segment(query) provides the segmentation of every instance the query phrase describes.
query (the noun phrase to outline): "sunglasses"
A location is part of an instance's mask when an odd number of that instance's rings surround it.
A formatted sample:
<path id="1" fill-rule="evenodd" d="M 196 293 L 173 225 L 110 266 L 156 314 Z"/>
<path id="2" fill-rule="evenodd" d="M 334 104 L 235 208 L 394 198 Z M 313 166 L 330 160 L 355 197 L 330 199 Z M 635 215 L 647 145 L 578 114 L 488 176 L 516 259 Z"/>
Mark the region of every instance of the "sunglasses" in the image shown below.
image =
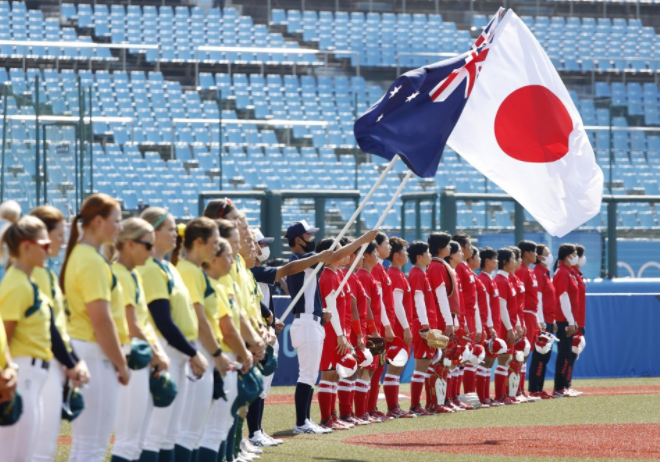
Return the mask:
<path id="1" fill-rule="evenodd" d="M 151 251 L 154 245 L 153 244 L 153 243 L 141 241 L 141 240 L 134 239 L 133 242 L 144 245 L 146 250 L 149 251 Z"/>
<path id="2" fill-rule="evenodd" d="M 47 252 L 50 250 L 51 240 L 43 239 L 39 240 L 23 239 L 24 240 L 20 240 L 20 242 L 27 242 L 36 245 L 40 247 L 45 251 Z"/>

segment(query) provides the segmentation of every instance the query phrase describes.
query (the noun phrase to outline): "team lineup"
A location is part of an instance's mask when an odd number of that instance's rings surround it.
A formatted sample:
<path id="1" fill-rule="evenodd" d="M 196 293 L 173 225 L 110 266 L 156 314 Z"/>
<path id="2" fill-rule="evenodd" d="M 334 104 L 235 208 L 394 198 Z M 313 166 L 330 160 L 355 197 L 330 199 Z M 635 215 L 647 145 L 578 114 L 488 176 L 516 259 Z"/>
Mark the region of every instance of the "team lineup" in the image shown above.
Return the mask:
<path id="1" fill-rule="evenodd" d="M 113 434 L 112 461 L 180 461 L 255 460 L 263 449 L 284 443 L 268 435 L 261 426 L 266 398 L 277 366 L 278 336 L 285 324 L 274 317 L 272 297 L 275 282 L 285 278 L 291 297 L 305 290 L 294 306 L 290 335 L 300 363 L 295 394 L 294 434 L 322 434 L 402 418 L 413 418 L 579 395 L 570 385 L 575 360 L 584 347 L 585 287 L 580 269 L 586 261 L 583 247 L 563 243 L 555 260 L 546 246 L 522 240 L 517 247 L 476 249 L 467 234 L 430 233 L 427 241 L 407 242 L 374 229 L 354 240 L 327 238 L 314 242 L 315 229 L 304 221 L 293 223 L 284 235 L 292 251 L 289 263 L 278 267 L 266 266 L 273 239 L 250 227 L 246 217 L 228 198 L 210 201 L 203 216 L 179 226 L 167 210 L 154 207 L 122 222 L 120 204 L 108 195 L 94 194 L 87 199 L 72 223 L 59 277 L 48 266 L 48 259 L 57 257 L 65 244 L 67 223 L 61 213 L 51 206 L 38 207 L 20 219 L 20 208 L 1 238 L 10 263 L 0 286 L 0 446 L 9 461 L 54 461 L 61 418 L 72 422 L 71 461 L 103 461 Z M 399 380 L 411 354 L 414 361 L 409 410 L 399 405 Z M 545 371 L 554 341 L 558 342 L 553 395 L 543 392 Z M 320 374 L 317 391 L 321 422 L 311 420 L 312 396 Z M 377 409 L 381 381 L 388 409 Z M 491 372 L 496 360 L 494 397 L 490 396 Z M 315 266 L 325 265 L 317 280 Z M 531 354 L 531 373 L 524 367 Z M 246 420 L 248 437 L 242 438 Z M 403 268 L 412 265 L 407 277 Z"/>

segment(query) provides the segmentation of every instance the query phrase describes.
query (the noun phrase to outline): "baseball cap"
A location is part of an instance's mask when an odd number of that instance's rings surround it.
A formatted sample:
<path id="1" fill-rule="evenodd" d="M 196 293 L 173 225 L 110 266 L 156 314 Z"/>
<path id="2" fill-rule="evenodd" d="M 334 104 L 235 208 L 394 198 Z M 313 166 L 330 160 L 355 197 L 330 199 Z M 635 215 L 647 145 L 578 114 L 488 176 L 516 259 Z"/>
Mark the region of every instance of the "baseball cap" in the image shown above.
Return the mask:
<path id="1" fill-rule="evenodd" d="M 150 377 L 150 390 L 152 394 L 153 402 L 155 407 L 167 407 L 172 404 L 177 394 L 178 390 L 177 386 L 167 371 L 163 371 L 158 378 L 153 371 Z"/>
<path id="2" fill-rule="evenodd" d="M 273 242 L 275 238 L 271 237 L 265 237 L 259 228 L 253 228 L 253 231 L 256 239 L 259 244 L 269 244 Z"/>
<path id="3" fill-rule="evenodd" d="M 23 409 L 23 403 L 21 395 L 18 391 L 16 391 L 14 397 L 9 401 L 0 404 L 0 426 L 9 426 L 15 424 L 19 419 L 22 413 Z"/>
<path id="4" fill-rule="evenodd" d="M 305 233 L 314 234 L 319 231 L 319 228 L 312 227 L 304 220 L 298 221 L 300 222 L 295 222 L 288 228 L 284 238 L 291 239 L 300 236 Z"/>
<path id="5" fill-rule="evenodd" d="M 241 407 L 249 405 L 258 398 L 263 391 L 263 378 L 261 373 L 257 367 L 253 367 L 246 373 L 238 372 L 237 383 L 238 389 L 238 393 L 231 409 L 232 414 L 235 415 Z"/>
<path id="6" fill-rule="evenodd" d="M 63 390 L 63 398 L 61 414 L 61 418 L 68 421 L 72 421 L 76 419 L 84 409 L 85 407 L 83 396 L 79 388 L 73 387 L 69 380 L 67 382 Z"/>
<path id="7" fill-rule="evenodd" d="M 266 349 L 266 353 L 264 357 L 260 362 L 261 368 L 261 372 L 264 377 L 271 375 L 275 372 L 278 366 L 278 356 L 275 352 L 273 346 L 267 345 Z"/>
<path id="8" fill-rule="evenodd" d="M 133 370 L 139 370 L 148 366 L 152 359 L 152 353 L 151 346 L 144 340 L 137 338 L 131 338 L 131 350 L 128 359 L 128 367 Z"/>

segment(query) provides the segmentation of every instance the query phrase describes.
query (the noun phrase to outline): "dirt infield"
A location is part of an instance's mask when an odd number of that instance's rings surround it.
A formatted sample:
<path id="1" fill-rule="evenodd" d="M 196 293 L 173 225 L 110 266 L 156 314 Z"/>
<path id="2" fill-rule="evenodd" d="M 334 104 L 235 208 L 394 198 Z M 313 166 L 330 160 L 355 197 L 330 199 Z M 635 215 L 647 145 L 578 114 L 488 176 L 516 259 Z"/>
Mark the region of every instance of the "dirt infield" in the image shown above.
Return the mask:
<path id="1" fill-rule="evenodd" d="M 595 396 L 609 396 L 632 395 L 655 394 L 660 394 L 660 386 L 617 386 L 615 387 L 587 387 L 579 389 L 584 393 L 584 397 Z M 271 395 L 267 397 L 266 404 L 277 405 L 289 405 L 294 404 L 294 395 L 288 394 L 284 394 L 282 395 Z M 548 393 L 552 394 L 552 389 L 546 389 Z M 314 398 L 314 403 L 317 402 L 315 393 Z"/>
<path id="2" fill-rule="evenodd" d="M 613 424 L 518 427 L 471 428 L 417 431 L 377 434 L 346 438 L 342 442 L 377 449 L 387 449 L 424 452 L 481 455 L 544 457 L 556 458 L 569 457 L 584 457 L 610 459 L 643 459 L 660 460 L 660 424 Z"/>

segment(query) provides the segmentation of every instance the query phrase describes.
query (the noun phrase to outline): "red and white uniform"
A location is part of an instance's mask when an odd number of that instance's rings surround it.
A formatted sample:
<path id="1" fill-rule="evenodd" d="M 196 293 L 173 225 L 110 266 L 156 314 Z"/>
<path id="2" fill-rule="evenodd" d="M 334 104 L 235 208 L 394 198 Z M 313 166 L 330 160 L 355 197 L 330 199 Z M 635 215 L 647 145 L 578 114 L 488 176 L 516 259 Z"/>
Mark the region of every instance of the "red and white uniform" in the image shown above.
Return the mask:
<path id="1" fill-rule="evenodd" d="M 523 303 L 523 315 L 524 325 L 527 330 L 526 336 L 529 342 L 533 345 L 538 334 L 538 324 L 542 322 L 542 312 L 539 312 L 539 308 L 538 299 L 539 299 L 538 284 L 534 271 L 523 264 L 516 272 L 516 276 L 522 283 L 525 289 Z"/>
<path id="2" fill-rule="evenodd" d="M 497 285 L 490 274 L 483 271 L 481 271 L 478 278 L 485 288 L 488 294 L 489 311 L 491 318 L 492 326 L 498 335 L 501 324 L 501 317 L 499 303 L 499 291 Z"/>
<path id="3" fill-rule="evenodd" d="M 369 300 L 374 322 L 377 328 L 379 335 L 382 335 L 383 328 L 382 325 L 382 302 L 380 292 L 375 280 L 371 273 L 361 267 L 356 273 L 356 275 L 362 286 L 366 295 Z M 370 330 L 367 325 L 366 335 L 370 335 L 371 334 Z"/>
<path id="4" fill-rule="evenodd" d="M 452 294 L 455 302 L 458 301 L 458 292 L 454 295 L 456 285 L 452 278 L 451 268 L 447 263 L 440 259 L 434 257 L 426 271 L 426 276 L 431 286 L 434 300 L 434 307 L 437 313 L 437 328 L 444 331 L 447 325 L 453 325 L 452 311 L 449 294 Z M 460 301 L 455 308 L 460 310 Z"/>
<path id="5" fill-rule="evenodd" d="M 478 317 L 477 322 L 477 332 L 482 334 L 480 343 L 484 344 L 488 337 L 488 329 L 493 327 L 490 302 L 490 294 L 487 288 L 478 276 L 475 279 L 477 294 Z"/>
<path id="6" fill-rule="evenodd" d="M 324 325 L 325 333 L 321 361 L 319 368 L 320 371 L 335 370 L 337 354 L 336 350 L 337 344 L 337 337 L 344 334 L 345 306 L 346 293 L 343 289 L 336 297 L 336 312 L 339 323 L 328 322 Z M 339 288 L 342 279 L 339 272 L 325 267 L 319 280 L 319 289 L 322 300 L 323 308 L 332 311 L 334 318 L 335 313 L 333 307 L 329 306 L 327 297 Z M 339 330 L 337 330 L 337 323 L 339 326 Z"/>
<path id="7" fill-rule="evenodd" d="M 392 324 L 396 316 L 395 314 L 393 296 L 393 289 L 392 282 L 385 268 L 380 262 L 373 268 L 371 273 L 375 280 L 380 292 L 382 305 L 381 320 L 384 327 Z"/>
<path id="8" fill-rule="evenodd" d="M 351 287 L 347 280 L 347 282 L 344 286 L 343 290 L 345 293 L 345 297 L 343 297 L 344 303 L 344 317 L 343 326 L 344 334 L 349 341 L 351 337 L 350 334 L 351 330 L 352 314 L 352 298 Z M 343 280 L 347 272 L 347 268 L 340 268 L 337 272 L 339 276 L 340 282 Z"/>
<path id="9" fill-rule="evenodd" d="M 435 351 L 429 348 L 424 340 L 418 332 L 424 326 L 428 326 L 435 329 L 437 325 L 437 316 L 434 307 L 435 302 L 430 284 L 423 270 L 417 267 L 413 267 L 410 272 L 408 278 L 413 295 L 414 307 L 411 328 L 413 339 L 413 351 L 415 359 L 433 358 Z"/>
<path id="10" fill-rule="evenodd" d="M 475 281 L 476 277 L 466 262 L 458 264 L 455 271 L 462 290 L 463 310 L 464 319 L 472 338 L 477 331 L 476 324 L 476 314 L 477 294 Z"/>
<path id="11" fill-rule="evenodd" d="M 522 328 L 524 325 L 524 314 L 523 314 L 525 295 L 525 287 L 521 280 L 517 277 L 516 277 L 514 273 L 510 273 L 509 278 L 516 290 L 517 321 L 514 323 L 514 327 L 518 326 L 518 325 Z"/>
<path id="12" fill-rule="evenodd" d="M 578 282 L 570 267 L 559 261 L 558 269 L 553 279 L 553 283 L 555 287 L 556 295 L 556 302 L 558 309 L 556 311 L 556 322 L 568 322 L 569 325 L 576 325 L 576 319 L 579 308 Z"/>
<path id="13" fill-rule="evenodd" d="M 404 329 L 409 328 L 412 320 L 413 312 L 413 297 L 411 287 L 404 273 L 400 270 L 391 266 L 388 270 L 387 274 L 392 282 L 392 289 L 395 317 L 392 324 L 394 335 L 402 339 L 404 338 Z M 410 345 L 405 345 L 406 351 L 410 354 Z"/>
<path id="14" fill-rule="evenodd" d="M 557 299 L 554 285 L 550 275 L 550 270 L 541 264 L 537 264 L 534 269 L 539 289 L 539 308 L 543 315 L 542 319 L 547 324 L 553 324 L 555 321 L 556 299 Z"/>
<path id="15" fill-rule="evenodd" d="M 497 286 L 499 293 L 499 300 L 501 323 L 498 333 L 498 337 L 505 340 L 507 339 L 507 331 L 514 328 L 518 320 L 517 291 L 507 272 L 499 270 L 494 280 Z M 510 349 L 508 353 L 513 353 L 513 344 L 509 344 Z"/>
<path id="16" fill-rule="evenodd" d="M 586 319 L 586 286 L 584 280 L 583 274 L 577 266 L 571 268 L 574 275 L 576 279 L 578 286 L 578 309 L 576 317 L 576 322 L 578 327 L 584 328 Z"/>
<path id="17" fill-rule="evenodd" d="M 359 319 L 360 321 L 362 340 L 365 341 L 367 332 L 367 295 L 361 283 L 354 273 L 349 276 L 347 283 L 350 288 L 351 296 L 356 300 Z M 351 334 L 350 341 L 353 346 L 357 346 L 357 333 L 351 328 Z"/>

